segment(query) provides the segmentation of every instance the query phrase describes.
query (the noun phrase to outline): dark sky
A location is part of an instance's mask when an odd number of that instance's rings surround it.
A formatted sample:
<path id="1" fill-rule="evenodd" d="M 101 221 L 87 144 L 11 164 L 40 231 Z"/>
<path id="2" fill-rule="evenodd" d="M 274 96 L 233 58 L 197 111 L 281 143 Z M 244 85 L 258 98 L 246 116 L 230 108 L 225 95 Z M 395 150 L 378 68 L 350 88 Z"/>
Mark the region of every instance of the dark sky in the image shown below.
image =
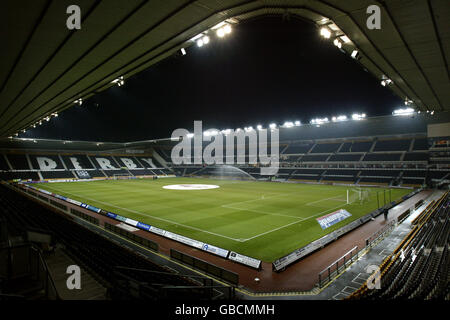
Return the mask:
<path id="1" fill-rule="evenodd" d="M 280 17 L 258 19 L 241 23 L 226 38 L 211 37 L 211 42 L 201 48 L 194 46 L 188 48 L 186 56 L 172 57 L 127 80 L 124 86 L 112 88 L 85 101 L 82 106 L 75 106 L 63 112 L 56 118 L 38 128 L 29 131 L 21 137 L 103 141 L 130 141 L 170 137 L 172 131 L 177 128 L 192 129 L 194 120 L 202 120 L 205 128 L 227 129 L 260 124 L 267 126 L 271 121 L 281 124 L 285 121 L 301 120 L 304 124 L 312 118 L 364 112 L 369 116 L 390 114 L 394 109 L 402 105 L 402 100 L 380 84 L 376 78 L 367 72 L 350 57 L 338 50 L 330 40 L 323 40 L 312 23 L 296 20 L 284 21 Z"/>

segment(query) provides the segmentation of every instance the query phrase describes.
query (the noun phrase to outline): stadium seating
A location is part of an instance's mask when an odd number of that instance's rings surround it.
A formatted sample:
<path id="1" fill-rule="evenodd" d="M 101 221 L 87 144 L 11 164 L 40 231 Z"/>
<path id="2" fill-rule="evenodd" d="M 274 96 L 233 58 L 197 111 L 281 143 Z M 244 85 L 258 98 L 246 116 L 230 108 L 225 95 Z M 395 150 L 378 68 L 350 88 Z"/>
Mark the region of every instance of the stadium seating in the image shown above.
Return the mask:
<path id="1" fill-rule="evenodd" d="M 113 177 L 117 175 L 137 176 L 142 175 L 164 175 L 173 174 L 170 170 L 162 166 L 153 157 L 121 155 L 63 154 L 47 153 L 49 154 L 16 154 L 9 153 L 5 154 L 0 154 L 0 180 L 11 180 L 16 179 L 29 180 L 74 179 L 100 178 Z"/>
<path id="2" fill-rule="evenodd" d="M 450 277 L 450 258 L 448 245 L 450 234 L 449 208 L 450 201 L 448 191 L 437 201 L 431 205 L 412 221 L 413 228 L 391 255 L 386 258 L 380 266 L 381 278 L 381 288 L 376 290 L 370 290 L 366 283 L 348 298 L 352 299 L 368 299 L 372 300 L 379 299 L 450 299 L 450 288 L 448 284 Z"/>
<path id="3" fill-rule="evenodd" d="M 0 201 L 2 205 L 0 209 L 0 217 L 6 219 L 9 233 L 25 238 L 26 230 L 36 229 L 43 230 L 53 235 L 56 242 L 64 245 L 68 254 L 79 263 L 93 272 L 98 278 L 109 290 L 111 298 L 125 298 L 130 296 L 130 292 L 116 291 L 116 287 L 119 283 L 117 267 L 132 268 L 141 272 L 122 271 L 122 281 L 124 272 L 127 278 L 144 285 L 148 290 L 145 295 L 136 298 L 156 299 L 163 297 L 171 298 L 165 290 L 165 286 L 182 286 L 184 290 L 200 288 L 200 284 L 189 279 L 172 273 L 170 269 L 156 264 L 145 258 L 98 234 L 88 230 L 67 218 L 40 205 L 20 194 L 0 184 Z M 187 298 L 205 298 L 205 292 L 192 290 L 174 292 L 176 297 L 180 297 L 180 293 L 188 294 Z"/>

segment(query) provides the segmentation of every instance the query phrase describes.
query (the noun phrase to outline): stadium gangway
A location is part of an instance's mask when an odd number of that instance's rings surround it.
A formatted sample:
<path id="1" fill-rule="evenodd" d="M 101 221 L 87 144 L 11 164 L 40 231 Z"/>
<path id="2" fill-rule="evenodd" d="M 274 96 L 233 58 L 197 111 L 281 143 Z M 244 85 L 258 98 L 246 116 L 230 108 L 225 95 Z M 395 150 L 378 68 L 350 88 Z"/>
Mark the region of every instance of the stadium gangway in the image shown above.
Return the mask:
<path id="1" fill-rule="evenodd" d="M 355 246 L 350 250 L 338 259 L 332 263 L 318 274 L 319 281 L 318 284 L 321 289 L 324 285 L 330 282 L 336 276 L 341 272 L 346 269 L 348 262 L 352 263 L 355 256 L 357 261 L 359 255 L 358 246 Z M 324 278 L 323 273 L 328 273 Z M 350 257 L 346 256 L 350 255 Z"/>

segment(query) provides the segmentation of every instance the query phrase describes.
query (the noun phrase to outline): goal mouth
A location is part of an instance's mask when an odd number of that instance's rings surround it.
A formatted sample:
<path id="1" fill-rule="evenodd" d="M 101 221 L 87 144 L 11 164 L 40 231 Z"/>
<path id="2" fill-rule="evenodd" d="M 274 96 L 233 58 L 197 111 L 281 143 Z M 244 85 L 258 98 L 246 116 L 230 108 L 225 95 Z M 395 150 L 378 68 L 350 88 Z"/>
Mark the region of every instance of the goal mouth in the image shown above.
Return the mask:
<path id="1" fill-rule="evenodd" d="M 220 188 L 221 187 L 217 185 L 205 184 L 176 184 L 174 185 L 167 185 L 162 187 L 162 188 L 172 190 L 183 190 L 187 191 L 198 190 L 204 190 Z"/>

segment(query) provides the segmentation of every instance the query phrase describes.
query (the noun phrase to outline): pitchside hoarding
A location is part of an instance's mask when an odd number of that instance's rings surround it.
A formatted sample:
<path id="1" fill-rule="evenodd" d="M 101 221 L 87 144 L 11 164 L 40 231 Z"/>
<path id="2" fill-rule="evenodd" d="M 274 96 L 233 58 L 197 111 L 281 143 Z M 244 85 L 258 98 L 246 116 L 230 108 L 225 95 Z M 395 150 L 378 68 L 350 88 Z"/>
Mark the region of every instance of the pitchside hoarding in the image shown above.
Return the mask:
<path id="1" fill-rule="evenodd" d="M 342 221 L 351 216 L 351 215 L 348 211 L 344 209 L 341 209 L 321 217 L 317 218 L 316 219 L 319 224 L 323 230 L 324 230 L 328 228 L 341 221 Z"/>

